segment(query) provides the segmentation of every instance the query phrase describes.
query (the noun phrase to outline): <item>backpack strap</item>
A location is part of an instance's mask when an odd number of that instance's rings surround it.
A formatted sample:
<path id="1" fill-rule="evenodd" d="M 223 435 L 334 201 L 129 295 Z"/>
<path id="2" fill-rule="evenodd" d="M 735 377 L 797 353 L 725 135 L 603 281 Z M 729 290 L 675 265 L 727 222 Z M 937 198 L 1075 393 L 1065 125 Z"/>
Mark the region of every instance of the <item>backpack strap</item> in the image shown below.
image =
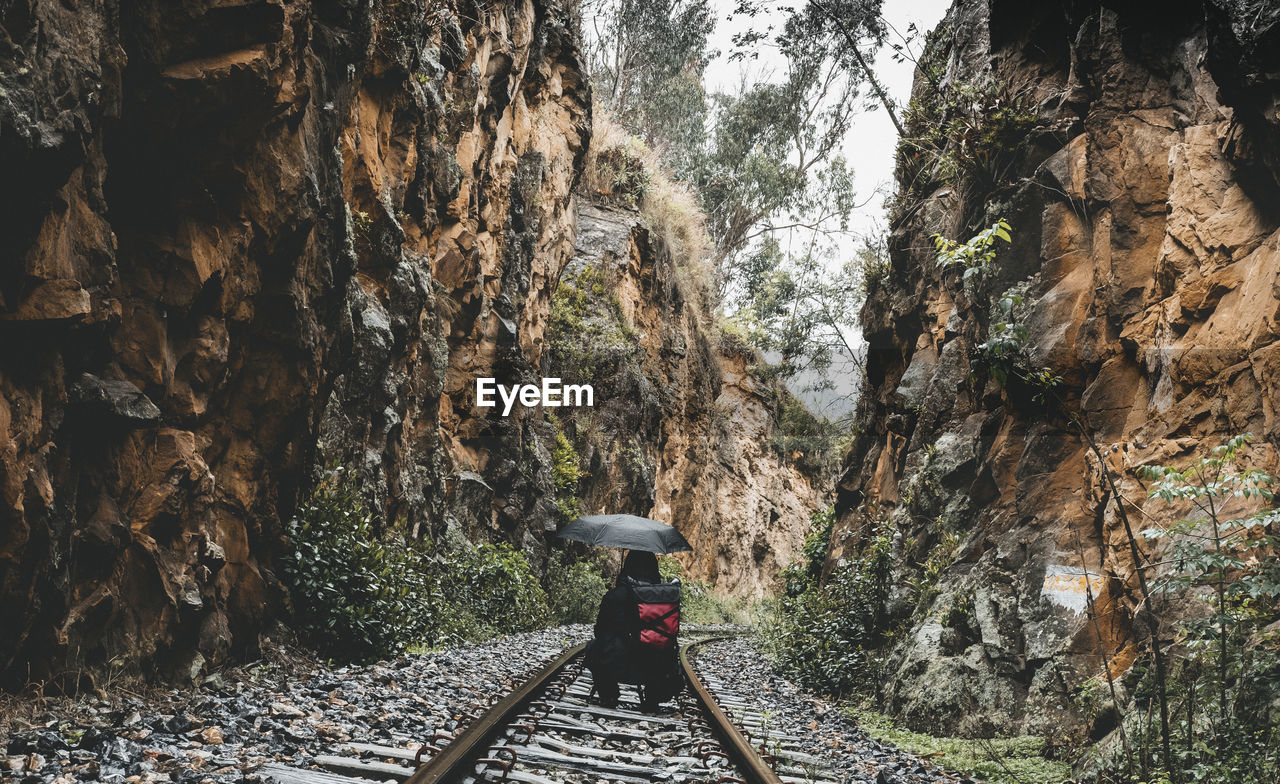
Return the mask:
<path id="1" fill-rule="evenodd" d="M 662 615 L 646 620 L 642 620 L 641 624 L 644 629 L 658 633 L 670 640 L 677 639 L 676 635 L 669 632 L 664 628 L 662 622 L 673 616 L 678 615 L 680 607 L 676 606 Z"/>

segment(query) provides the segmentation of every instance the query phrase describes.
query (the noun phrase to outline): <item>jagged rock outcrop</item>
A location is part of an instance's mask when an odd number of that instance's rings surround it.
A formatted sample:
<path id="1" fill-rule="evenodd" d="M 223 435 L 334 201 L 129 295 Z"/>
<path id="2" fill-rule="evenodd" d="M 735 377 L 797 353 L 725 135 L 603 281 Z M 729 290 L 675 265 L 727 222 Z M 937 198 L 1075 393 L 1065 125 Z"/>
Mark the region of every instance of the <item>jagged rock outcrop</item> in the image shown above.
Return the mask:
<path id="1" fill-rule="evenodd" d="M 760 360 L 751 349 L 722 340 L 695 276 L 681 271 L 683 259 L 631 209 L 584 201 L 579 202 L 577 250 L 561 281 L 545 374 L 594 385 L 597 397 L 594 409 L 565 409 L 557 420 L 576 448 L 584 474 L 577 487 L 583 512 L 619 511 L 651 516 L 678 526 L 696 549 L 680 556 L 685 577 L 710 583 L 719 594 L 757 598 L 775 591 L 778 570 L 796 558 L 815 510 L 825 505 L 826 479 L 796 467 L 772 446 L 783 391 L 758 379 L 749 367 Z"/>
<path id="2" fill-rule="evenodd" d="M 780 569 L 798 560 L 814 512 L 828 507 L 829 479 L 794 462 L 794 455 L 782 455 L 775 444 L 779 425 L 780 390 L 761 381 L 751 369 L 761 359 L 745 347 L 722 346 L 719 358 L 721 377 L 708 427 L 686 426 L 680 417 L 668 417 L 653 515 L 676 523 L 696 547 L 694 552 L 680 556 L 689 577 L 709 583 L 721 594 L 758 599 L 778 593 Z"/>
<path id="3" fill-rule="evenodd" d="M 0 330 L 0 668 L 10 684 L 120 657 L 158 671 L 192 673 L 256 646 L 258 630 L 281 611 L 281 592 L 270 563 L 282 545 L 280 525 L 317 465 L 339 460 L 362 471 L 386 519 L 404 519 L 419 536 L 495 534 L 520 541 L 554 523 L 547 453 L 534 448 L 531 411 L 506 418 L 473 407 L 474 375 L 529 381 L 536 375 L 552 286 L 573 250 L 572 189 L 589 136 L 590 101 L 566 4 L 555 2 L 214 2 L 66 3 L 19 0 L 0 11 Z"/>
<path id="4" fill-rule="evenodd" d="M 827 569 L 855 561 L 860 547 L 874 534 L 893 536 L 895 587 L 889 610 L 903 629 L 889 651 L 883 695 L 888 709 L 920 728 L 977 733 L 1040 732 L 1056 738 L 1106 734 L 1116 716 L 1079 699 L 1081 683 L 1100 674 L 1104 652 L 1125 689 L 1144 636 L 1132 619 L 1139 596 L 1128 544 L 1098 463 L 1070 420 L 1076 414 L 1107 457 L 1134 519 L 1176 519 L 1177 510 L 1147 498 L 1132 469 L 1140 464 L 1179 463 L 1237 433 L 1253 432 L 1255 465 L 1275 473 L 1280 442 L 1280 214 L 1277 207 L 1280 12 L 1273 3 L 1228 2 L 1036 4 L 958 0 L 930 41 L 914 94 L 918 114 L 965 128 L 935 148 L 938 167 L 912 154 L 937 141 L 907 147 L 898 167 L 904 198 L 890 241 L 892 265 L 886 279 L 872 282 L 861 320 L 870 347 L 859 434 L 838 487 L 838 524 Z M 931 233 L 964 240 L 1003 215 L 1014 229 L 990 269 L 967 280 L 935 263 Z M 1027 328 L 1017 371 L 1002 386 L 988 373 L 995 359 L 982 347 L 1002 321 Z M 981 145 L 1025 112 L 1024 142 L 1004 161 Z M 965 115 L 981 96 L 940 108 L 943 96 L 965 85 L 999 97 L 984 104 L 982 117 Z M 1063 379 L 1048 393 L 1025 378 L 1042 367 Z M 1096 626 L 1086 610 L 1090 593 L 1098 608 Z"/>

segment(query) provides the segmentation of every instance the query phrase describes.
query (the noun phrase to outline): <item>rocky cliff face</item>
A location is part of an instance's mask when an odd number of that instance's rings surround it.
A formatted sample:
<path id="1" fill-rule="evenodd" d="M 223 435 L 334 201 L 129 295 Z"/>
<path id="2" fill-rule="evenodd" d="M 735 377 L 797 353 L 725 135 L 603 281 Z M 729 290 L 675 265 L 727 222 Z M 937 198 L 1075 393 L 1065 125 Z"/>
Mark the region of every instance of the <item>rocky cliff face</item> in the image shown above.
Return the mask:
<path id="1" fill-rule="evenodd" d="M 791 465 L 769 442 L 777 427 L 781 391 L 757 379 L 749 369 L 759 359 L 750 351 L 722 339 L 694 279 L 680 272 L 681 255 L 647 227 L 634 210 L 585 202 L 579 205 L 577 251 L 561 281 L 546 374 L 596 386 L 596 409 L 565 410 L 559 422 L 576 446 L 585 475 L 580 481 L 580 507 L 585 512 L 620 511 L 656 517 L 680 528 L 696 550 L 680 556 L 686 578 L 708 582 L 721 594 L 757 598 L 775 590 L 778 570 L 795 559 L 809 526 L 809 514 L 825 505 L 826 480 Z"/>
<path id="2" fill-rule="evenodd" d="M 76 4 L 23 0 L 0 11 L 0 224 L 5 240 L 0 256 L 0 489 L 0 668 L 13 680 L 118 656 L 191 673 L 254 645 L 263 623 L 280 611 L 280 590 L 269 563 L 280 545 L 279 525 L 318 464 L 341 460 L 369 475 L 375 504 L 422 535 L 497 531 L 516 540 L 553 520 L 542 498 L 549 464 L 545 453 L 519 460 L 531 433 L 527 414 L 504 419 L 471 407 L 475 374 L 527 380 L 535 376 L 552 284 L 574 247 L 570 191 L 588 140 L 590 104 L 565 6 L 558 3 L 247 2 Z"/>
<path id="3" fill-rule="evenodd" d="M 544 366 L 553 293 L 569 260 L 594 252 L 579 241 L 572 191 L 589 141 L 591 104 L 566 3 L 358 0 L 75 4 L 20 0 L 0 10 L 0 401 L 0 672 L 8 684 L 51 677 L 116 660 L 158 673 L 192 675 L 255 648 L 260 630 L 283 612 L 284 594 L 271 564 L 286 548 L 280 528 L 319 466 L 341 463 L 366 476 L 371 501 L 387 520 L 402 520 L 415 536 L 455 541 L 502 537 L 539 559 L 546 534 L 561 521 L 555 481 L 556 426 L 535 409 L 517 406 L 511 416 L 475 405 L 475 377 L 534 384 Z M 621 307 L 645 357 L 627 386 L 601 388 L 601 423 L 617 413 L 617 440 L 583 454 L 582 508 L 659 509 L 725 548 L 743 530 L 773 550 L 695 567 L 696 577 L 733 576 L 732 591 L 757 593 L 802 527 L 814 494 L 798 478 L 761 480 L 792 495 L 753 491 L 754 448 L 717 441 L 735 430 L 712 416 L 718 394 L 763 403 L 749 382 L 721 384 L 718 357 L 696 330 L 707 314 L 685 306 L 666 271 L 672 261 L 651 246 L 632 216 L 622 216 Z"/>
<path id="4" fill-rule="evenodd" d="M 1255 463 L 1275 473 L 1280 442 L 1280 213 L 1276 212 L 1280 13 L 1272 3 L 1231 2 L 1033 4 L 958 0 L 931 39 L 916 85 L 913 136 L 898 163 L 903 200 L 891 235 L 891 270 L 872 287 L 861 318 L 870 347 L 860 432 L 839 485 L 839 522 L 828 567 L 856 560 L 860 547 L 876 534 L 892 537 L 895 585 L 890 610 L 903 630 L 892 645 L 884 694 L 888 708 L 921 727 L 972 732 L 1106 733 L 1109 717 L 1091 712 L 1078 697 L 1080 683 L 1100 673 L 1105 650 L 1116 673 L 1131 672 L 1141 633 L 1132 620 L 1138 595 L 1132 558 L 1098 462 L 1070 421 L 1077 413 L 1111 465 L 1133 518 L 1171 519 L 1174 511 L 1147 498 L 1131 469 L 1146 463 L 1178 463 L 1236 433 L 1255 433 Z M 1013 237 L 985 272 L 969 277 L 937 267 L 931 233 L 965 240 L 1001 216 L 1009 219 Z M 1023 364 L 1003 385 L 992 379 L 990 343 L 1003 322 L 1026 327 L 1016 361 Z M 1063 380 L 1047 393 L 1026 378 L 1045 367 Z M 1097 625 L 1085 610 L 1091 594 L 1097 605 Z M 1013 153 L 992 152 L 1004 141 Z"/>

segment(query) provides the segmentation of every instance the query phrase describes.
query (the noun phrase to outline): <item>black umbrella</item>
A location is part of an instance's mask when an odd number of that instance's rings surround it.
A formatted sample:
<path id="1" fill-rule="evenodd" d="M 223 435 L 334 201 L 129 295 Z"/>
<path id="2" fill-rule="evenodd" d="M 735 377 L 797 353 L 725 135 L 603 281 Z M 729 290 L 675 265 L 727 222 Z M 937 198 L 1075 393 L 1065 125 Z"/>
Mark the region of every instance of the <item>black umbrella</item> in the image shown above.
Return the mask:
<path id="1" fill-rule="evenodd" d="M 689 551 L 693 549 L 679 532 L 669 525 L 650 519 L 627 514 L 582 516 L 570 523 L 558 533 L 560 537 L 599 546 L 615 547 L 666 554 L 681 551 Z"/>

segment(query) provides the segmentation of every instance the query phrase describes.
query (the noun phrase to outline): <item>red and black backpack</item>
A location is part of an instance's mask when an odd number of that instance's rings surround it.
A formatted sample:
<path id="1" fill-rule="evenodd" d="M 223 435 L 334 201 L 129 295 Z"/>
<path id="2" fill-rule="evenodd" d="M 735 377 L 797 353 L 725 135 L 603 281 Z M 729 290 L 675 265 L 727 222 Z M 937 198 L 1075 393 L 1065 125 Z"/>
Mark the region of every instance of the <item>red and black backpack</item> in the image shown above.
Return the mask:
<path id="1" fill-rule="evenodd" d="M 681 591 L 681 582 L 677 579 L 664 583 L 647 583 L 628 577 L 627 582 L 637 603 L 638 613 L 638 630 L 637 641 L 641 647 L 659 650 L 667 650 L 674 647 L 678 638 Z"/>

